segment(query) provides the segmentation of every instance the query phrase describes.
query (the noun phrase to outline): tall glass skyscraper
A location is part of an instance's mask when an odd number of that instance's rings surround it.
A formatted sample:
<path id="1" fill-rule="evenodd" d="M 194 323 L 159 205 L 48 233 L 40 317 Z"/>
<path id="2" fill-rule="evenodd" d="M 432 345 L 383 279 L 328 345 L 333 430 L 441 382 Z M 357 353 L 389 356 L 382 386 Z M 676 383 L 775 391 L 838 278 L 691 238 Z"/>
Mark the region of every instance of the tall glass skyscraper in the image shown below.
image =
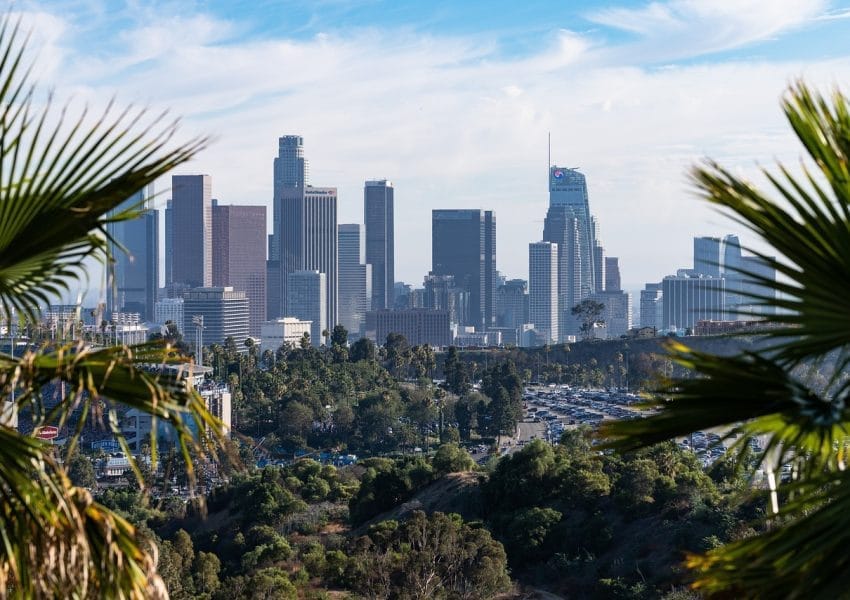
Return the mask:
<path id="1" fill-rule="evenodd" d="M 201 287 L 208 287 L 212 285 L 212 214 L 211 177 L 207 175 L 174 175 L 172 179 L 172 203 L 171 254 L 173 283 L 190 288 Z"/>
<path id="2" fill-rule="evenodd" d="M 365 252 L 366 263 L 372 265 L 372 280 L 371 284 L 372 296 L 371 305 L 374 310 L 392 308 L 394 303 L 394 190 L 392 182 L 385 180 L 374 180 L 365 182 L 364 196 Z"/>
<path id="3" fill-rule="evenodd" d="M 250 335 L 260 337 L 262 325 L 266 319 L 266 263 L 265 259 L 266 241 L 266 206 L 226 205 L 215 205 L 213 209 L 213 286 L 232 286 L 237 290 L 245 292 L 249 301 L 250 316 L 249 331 Z"/>
<path id="4" fill-rule="evenodd" d="M 107 230 L 111 238 L 126 250 L 121 249 L 115 244 L 110 244 L 110 251 L 115 262 L 110 265 L 110 280 L 107 295 L 107 317 L 114 312 L 139 312 L 143 320 L 153 321 L 159 283 L 159 229 L 158 212 L 148 205 L 154 194 L 152 184 L 132 196 L 114 210 L 112 215 L 142 204 L 145 209 L 143 214 L 136 219 L 107 224 Z"/>
<path id="5" fill-rule="evenodd" d="M 269 319 L 283 316 L 285 305 L 286 273 L 292 273 L 296 268 L 294 264 L 284 267 L 281 256 L 283 240 L 284 216 L 288 204 L 300 202 L 307 184 L 308 164 L 304 156 L 303 137 L 295 135 L 288 135 L 278 138 L 278 155 L 273 162 L 273 232 L 268 238 L 266 312 Z"/>
<path id="6" fill-rule="evenodd" d="M 558 244 L 558 284 L 560 328 L 562 334 L 576 333 L 571 308 L 603 286 L 602 281 L 597 287 L 597 263 L 601 263 L 601 250 L 597 251 L 596 228 L 590 210 L 585 176 L 577 170 L 552 165 L 549 171 L 549 208 L 544 225 L 543 240 Z"/>
<path id="7" fill-rule="evenodd" d="M 366 314 L 371 308 L 372 295 L 371 290 L 372 280 L 371 265 L 361 263 L 361 228 L 359 224 L 339 224 L 338 229 L 338 254 L 339 276 L 338 292 L 339 312 L 339 321 L 348 331 L 351 338 L 357 338 L 364 329 Z"/>
<path id="8" fill-rule="evenodd" d="M 494 212 L 475 209 L 432 210 L 432 275 L 453 275 L 455 285 L 469 292 L 469 322 L 460 325 L 473 325 L 479 332 L 495 326 L 496 264 L 496 221 Z"/>

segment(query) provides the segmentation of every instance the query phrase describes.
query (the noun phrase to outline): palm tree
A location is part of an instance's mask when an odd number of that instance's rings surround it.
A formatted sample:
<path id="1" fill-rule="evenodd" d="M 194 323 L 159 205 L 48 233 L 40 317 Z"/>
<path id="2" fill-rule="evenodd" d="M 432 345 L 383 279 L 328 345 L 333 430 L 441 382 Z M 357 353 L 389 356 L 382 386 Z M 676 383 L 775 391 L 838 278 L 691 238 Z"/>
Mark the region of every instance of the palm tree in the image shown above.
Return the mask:
<path id="1" fill-rule="evenodd" d="M 111 105 L 91 126 L 85 112 L 76 120 L 68 121 L 65 108 L 57 112 L 50 101 L 37 106 L 17 25 L 6 19 L 0 23 L 0 314 L 37 322 L 39 304 L 47 304 L 86 276 L 87 261 L 109 261 L 107 223 L 134 218 L 140 214 L 140 207 L 109 214 L 132 194 L 193 156 L 206 142 L 199 139 L 170 150 L 175 125 L 131 109 L 117 113 Z M 143 598 L 167 595 L 155 571 L 155 553 L 127 521 L 94 501 L 88 491 L 73 486 L 50 446 L 4 423 L 0 425 L 0 590 L 5 598 L 79 597 Z M 0 354 L 0 386 L 4 400 L 31 412 L 35 426 L 47 424 L 65 425 L 75 410 L 80 425 L 67 445 L 68 456 L 75 449 L 79 432 L 88 418 L 107 423 L 119 435 L 117 420 L 119 407 L 138 408 L 175 427 L 184 457 L 205 450 L 209 431 L 218 431 L 218 423 L 208 413 L 201 398 L 181 378 L 148 371 L 146 366 L 184 361 L 166 342 L 96 349 L 81 340 L 28 349 L 23 356 Z M 47 410 L 41 400 L 44 387 L 62 382 L 67 393 L 56 408 Z M 156 438 L 152 436 L 152 459 L 156 460 Z"/>
<path id="2" fill-rule="evenodd" d="M 741 469 L 763 468 L 767 474 L 770 522 L 766 532 L 688 559 L 697 590 L 726 597 L 843 597 L 850 584 L 850 561 L 846 549 L 850 541 L 850 472 L 846 468 L 850 419 L 850 376 L 850 312 L 846 306 L 850 291 L 850 105 L 847 98 L 836 91 L 830 102 L 800 83 L 790 89 L 782 104 L 788 121 L 817 169 L 802 165 L 802 177 L 796 177 L 782 164 L 776 174 L 763 170 L 773 189 L 774 198 L 713 162 L 695 169 L 691 177 L 704 198 L 761 238 L 779 254 L 778 258 L 755 253 L 779 274 L 778 282 L 754 272 L 742 272 L 743 277 L 771 291 L 752 294 L 756 313 L 765 316 L 771 327 L 763 330 L 767 348 L 725 357 L 699 352 L 678 343 L 670 344 L 671 359 L 694 372 L 695 378 L 669 381 L 651 403 L 658 411 L 647 419 L 613 423 L 602 430 L 610 446 L 627 451 L 709 428 L 729 428 L 730 451 Z M 780 486 L 776 476 L 784 465 L 791 465 L 795 479 Z M 752 467 L 747 453 L 758 437 L 765 442 Z"/>

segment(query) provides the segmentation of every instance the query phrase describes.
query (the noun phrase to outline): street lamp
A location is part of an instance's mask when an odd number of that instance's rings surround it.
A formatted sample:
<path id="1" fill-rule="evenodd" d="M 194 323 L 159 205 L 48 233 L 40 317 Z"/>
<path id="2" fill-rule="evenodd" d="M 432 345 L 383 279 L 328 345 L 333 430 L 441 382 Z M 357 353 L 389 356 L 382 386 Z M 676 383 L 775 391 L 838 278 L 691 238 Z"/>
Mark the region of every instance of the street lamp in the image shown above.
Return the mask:
<path id="1" fill-rule="evenodd" d="M 196 361 L 199 366 L 203 366 L 203 340 L 204 316 L 200 315 L 194 315 L 192 318 L 192 322 L 195 327 Z"/>

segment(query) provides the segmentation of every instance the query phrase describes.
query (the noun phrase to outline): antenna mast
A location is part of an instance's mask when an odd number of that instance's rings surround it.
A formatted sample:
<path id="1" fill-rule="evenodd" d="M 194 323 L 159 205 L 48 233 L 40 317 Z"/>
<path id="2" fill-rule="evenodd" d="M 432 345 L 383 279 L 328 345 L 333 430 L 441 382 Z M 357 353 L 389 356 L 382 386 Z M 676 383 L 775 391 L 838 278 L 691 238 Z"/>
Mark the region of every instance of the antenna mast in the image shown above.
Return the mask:
<path id="1" fill-rule="evenodd" d="M 551 167 L 551 132 L 548 132 L 548 159 L 547 180 L 550 175 Z"/>

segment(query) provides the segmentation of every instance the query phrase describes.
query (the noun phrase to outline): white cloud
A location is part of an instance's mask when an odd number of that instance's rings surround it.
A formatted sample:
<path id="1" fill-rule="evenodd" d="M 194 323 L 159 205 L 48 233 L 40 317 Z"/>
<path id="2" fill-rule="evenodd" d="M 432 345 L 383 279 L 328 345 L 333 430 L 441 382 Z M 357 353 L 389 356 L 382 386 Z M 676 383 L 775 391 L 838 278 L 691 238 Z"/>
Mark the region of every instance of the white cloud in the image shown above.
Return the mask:
<path id="1" fill-rule="evenodd" d="M 669 60 L 729 50 L 766 39 L 809 22 L 823 13 L 829 3 L 825 0 L 772 0 L 768 3 L 761 0 L 670 0 L 666 2 L 652 2 L 640 8 L 613 8 L 592 12 L 587 17 L 594 22 L 638 35 L 640 39 L 638 43 L 627 47 L 628 53 L 656 61 Z M 618 53 L 623 49 L 614 49 Z"/>
<path id="2" fill-rule="evenodd" d="M 643 39 L 614 53 L 597 39 L 566 31 L 555 33 L 534 55 L 521 59 L 498 59 L 492 40 L 429 36 L 410 31 L 371 29 L 321 35 L 309 40 L 276 39 L 242 42 L 232 40 L 236 25 L 204 17 L 163 22 L 115 34 L 129 43 L 113 56 L 91 60 L 80 50 L 66 52 L 55 79 L 60 91 L 70 89 L 95 103 L 117 91 L 121 100 L 148 102 L 186 116 L 186 133 L 213 133 L 219 141 L 182 171 L 212 173 L 214 196 L 225 202 L 270 204 L 271 168 L 278 136 L 293 133 L 304 135 L 312 183 L 340 187 L 340 222 L 361 222 L 363 180 L 385 176 L 396 182 L 397 278 L 418 284 L 430 267 L 430 209 L 444 207 L 480 207 L 497 210 L 499 269 L 511 276 L 527 276 L 527 244 L 540 238 L 547 202 L 545 167 L 547 131 L 552 133 L 553 160 L 566 166 L 580 166 L 587 175 L 592 209 L 599 217 L 607 252 L 620 258 L 624 280 L 630 284 L 655 280 L 689 262 L 692 235 L 725 232 L 730 225 L 692 197 L 683 173 L 705 154 L 755 174 L 755 161 L 769 162 L 774 156 L 793 162 L 800 152 L 784 124 L 777 100 L 789 81 L 802 73 L 816 83 L 832 83 L 838 74 L 850 72 L 850 59 L 815 62 L 730 62 L 648 70 L 639 66 L 641 59 L 656 52 L 644 40 L 693 35 L 699 28 L 692 18 L 710 29 L 730 20 L 726 29 L 702 33 L 688 52 L 751 42 L 804 22 L 821 4 L 772 3 L 759 13 L 765 23 L 756 24 L 754 3 L 739 2 L 741 13 L 730 10 L 730 3 L 682 2 L 651 5 L 641 11 L 606 11 L 593 17 L 611 26 L 629 27 Z"/>

